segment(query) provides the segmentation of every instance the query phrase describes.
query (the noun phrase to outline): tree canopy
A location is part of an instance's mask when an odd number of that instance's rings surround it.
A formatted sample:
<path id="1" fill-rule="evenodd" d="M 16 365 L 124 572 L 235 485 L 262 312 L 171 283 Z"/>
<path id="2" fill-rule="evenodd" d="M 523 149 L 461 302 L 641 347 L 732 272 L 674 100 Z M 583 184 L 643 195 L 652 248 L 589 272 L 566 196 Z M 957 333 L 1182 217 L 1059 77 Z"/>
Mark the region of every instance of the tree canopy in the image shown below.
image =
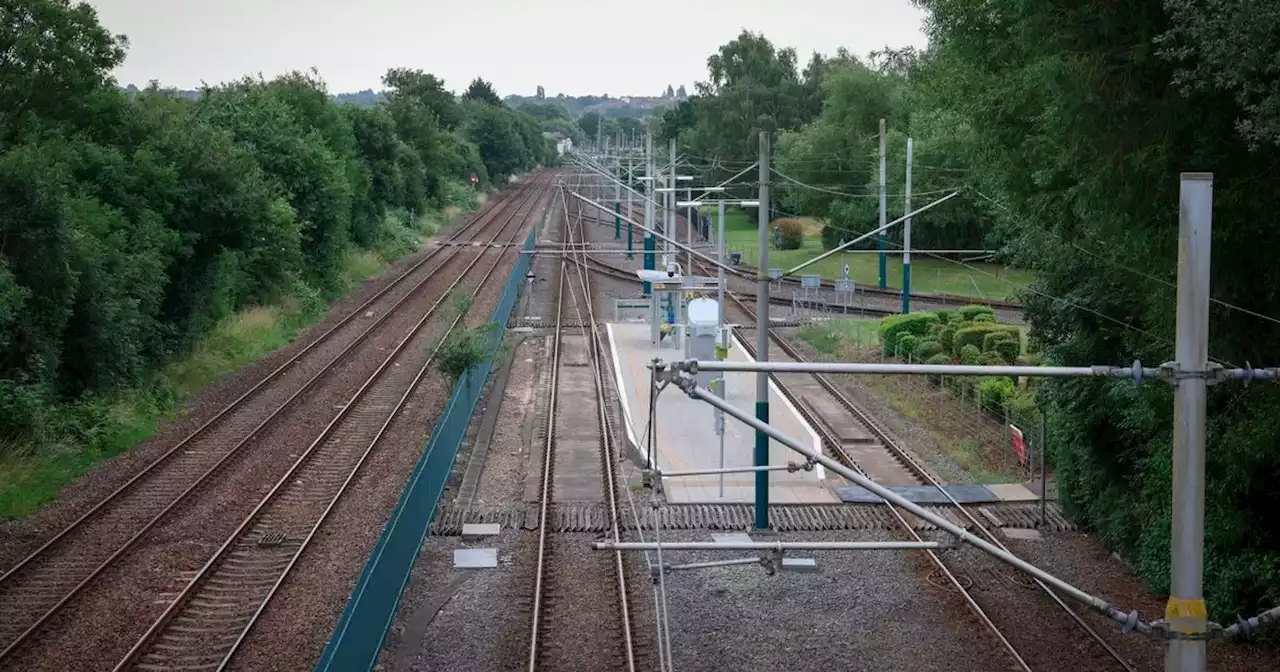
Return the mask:
<path id="1" fill-rule="evenodd" d="M 40 440 L 51 432 L 94 433 L 102 409 L 85 400 L 142 385 L 161 365 L 182 355 L 221 320 L 244 307 L 333 296 L 343 290 L 342 271 L 348 254 L 385 245 L 411 213 L 446 206 L 472 173 L 488 183 L 554 160 L 555 150 L 531 116 L 493 102 L 457 101 L 440 79 L 418 69 L 391 69 L 384 78 L 387 100 L 369 106 L 337 105 L 316 73 L 296 72 L 268 80 L 256 76 L 204 88 L 196 99 L 158 88 L 119 90 L 108 73 L 123 60 L 127 41 L 102 29 L 90 5 L 61 0 L 0 3 L 0 50 L 9 67 L 0 68 L 0 355 L 0 444 Z"/>
<path id="2" fill-rule="evenodd" d="M 1280 10 L 1257 0 L 1152 0 L 1074 3 L 1070 9 L 1015 0 L 916 0 L 927 12 L 928 51 L 882 49 L 861 60 L 843 52 L 813 56 L 801 72 L 794 50 L 777 48 L 762 36 L 745 32 L 708 57 L 708 76 L 691 99 L 663 110 L 657 129 L 716 182 L 754 163 L 759 130 L 774 132 L 774 213 L 823 219 L 828 243 L 871 229 L 878 220 L 879 119 L 886 119 L 887 189 L 891 216 L 902 212 L 906 140 L 912 138 L 915 205 L 958 189 L 962 195 L 915 219 L 913 246 L 995 249 L 1002 261 L 1034 272 L 1034 281 L 1021 292 L 1031 338 L 1048 362 L 1075 365 L 1168 361 L 1174 354 L 1179 172 L 1210 171 L 1215 175 L 1211 357 L 1230 364 L 1273 362 L 1278 356 L 1265 347 L 1280 335 L 1280 273 L 1257 254 L 1273 243 L 1279 191 L 1267 187 L 1280 172 L 1280 92 L 1276 87 Z M 1035 387 L 1037 405 L 1048 421 L 1050 448 L 1067 512 L 1132 562 L 1154 591 L 1168 590 L 1173 395 L 1166 385 L 1088 379 L 1047 381 Z M 1280 525 L 1271 514 L 1280 501 L 1272 482 L 1280 469 L 1280 392 L 1273 386 L 1220 385 L 1209 391 L 1206 506 L 1206 592 L 1213 618 L 1253 613 L 1280 600 Z"/>

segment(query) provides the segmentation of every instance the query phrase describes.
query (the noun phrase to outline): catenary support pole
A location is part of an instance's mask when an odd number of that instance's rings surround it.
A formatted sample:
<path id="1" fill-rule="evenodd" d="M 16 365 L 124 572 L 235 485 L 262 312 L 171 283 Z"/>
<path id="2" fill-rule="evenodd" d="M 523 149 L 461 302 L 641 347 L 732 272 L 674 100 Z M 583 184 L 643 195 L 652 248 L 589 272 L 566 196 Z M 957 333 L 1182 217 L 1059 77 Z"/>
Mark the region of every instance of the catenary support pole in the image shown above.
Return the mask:
<path id="1" fill-rule="evenodd" d="M 770 281 L 767 262 L 770 215 L 769 179 L 770 139 L 767 130 L 759 133 L 759 192 L 758 221 L 759 254 L 757 268 L 758 284 L 756 308 L 757 318 L 757 360 L 763 362 L 768 362 L 769 332 L 769 299 Z M 755 479 L 755 528 L 766 530 L 769 526 L 769 472 L 757 472 Z M 756 388 L 756 417 L 763 423 L 769 423 L 769 373 L 757 373 Z M 754 465 L 759 466 L 769 465 L 769 435 L 757 429 L 755 436 Z"/>
<path id="2" fill-rule="evenodd" d="M 717 350 L 717 360 L 726 357 L 728 348 L 728 335 L 725 329 L 725 286 L 724 257 L 724 232 L 725 206 L 723 195 L 718 201 L 718 218 L 717 247 L 718 297 L 717 336 L 720 346 Z M 725 424 L 723 412 L 717 409 L 717 427 L 719 431 L 719 445 L 720 467 L 725 468 Z M 716 389 L 721 399 L 727 399 L 727 376 L 721 373 Z M 724 474 L 719 476 L 719 497 L 724 498 Z"/>
<path id="3" fill-rule="evenodd" d="M 654 270 L 655 266 L 654 259 L 655 242 L 652 233 L 655 223 L 653 200 L 655 173 L 655 163 L 653 153 L 653 140 L 651 132 L 646 132 L 646 147 L 645 214 L 644 256 L 643 267 L 647 270 Z M 651 283 L 643 282 L 643 296 L 651 296 Z"/>
<path id="4" fill-rule="evenodd" d="M 1208 366 L 1208 325 L 1213 176 L 1208 173 L 1184 173 L 1180 179 L 1180 202 L 1176 334 L 1177 378 L 1176 382 L 1173 449 L 1171 590 L 1165 617 L 1175 631 L 1186 633 L 1205 633 L 1207 615 L 1202 593 L 1206 396 L 1206 373 Z M 1166 658 L 1165 672 L 1203 672 L 1206 668 L 1206 645 L 1204 641 L 1176 640 L 1170 642 Z"/>
<path id="5" fill-rule="evenodd" d="M 689 206 L 686 211 L 687 245 L 691 250 L 693 246 L 693 207 Z M 687 253 L 687 260 L 686 273 L 692 274 L 693 261 L 692 252 Z M 692 201 L 692 189 L 687 186 L 686 193 L 686 201 Z"/>
<path id="6" fill-rule="evenodd" d="M 877 239 L 879 266 L 878 282 L 881 289 L 887 289 L 887 258 L 886 254 L 887 242 L 885 227 L 887 215 L 886 190 L 886 154 L 885 119 L 881 118 L 879 122 L 879 222 L 881 231 Z"/>
<path id="7" fill-rule="evenodd" d="M 912 139 L 907 137 L 905 191 L 905 206 L 904 213 L 909 213 L 904 225 L 904 234 L 902 304 L 902 314 L 910 313 L 911 249 L 911 229 L 912 221 L 909 215 L 911 208 L 912 160 Z"/>
<path id="8" fill-rule="evenodd" d="M 634 260 L 633 247 L 633 231 L 634 227 L 630 218 L 633 216 L 632 206 L 632 189 L 627 189 L 627 215 L 628 219 L 627 240 L 627 251 L 626 256 L 628 260 Z M 627 181 L 629 185 L 633 179 L 633 166 L 630 153 L 627 159 Z"/>
<path id="9" fill-rule="evenodd" d="M 678 235 L 676 228 L 675 203 L 677 199 L 675 194 L 676 178 L 676 142 L 673 137 L 669 142 L 669 157 L 670 165 L 668 170 L 666 187 L 668 188 L 664 195 L 665 219 L 664 233 L 670 238 L 674 238 Z M 675 251 L 667 240 L 664 249 L 664 262 L 670 263 L 676 261 Z"/>
<path id="10" fill-rule="evenodd" d="M 621 239 L 621 219 L 620 217 L 622 204 L 621 197 L 621 183 L 615 180 L 614 186 L 615 228 L 615 240 Z M 614 162 L 616 172 L 621 176 L 621 159 L 620 155 Z"/>

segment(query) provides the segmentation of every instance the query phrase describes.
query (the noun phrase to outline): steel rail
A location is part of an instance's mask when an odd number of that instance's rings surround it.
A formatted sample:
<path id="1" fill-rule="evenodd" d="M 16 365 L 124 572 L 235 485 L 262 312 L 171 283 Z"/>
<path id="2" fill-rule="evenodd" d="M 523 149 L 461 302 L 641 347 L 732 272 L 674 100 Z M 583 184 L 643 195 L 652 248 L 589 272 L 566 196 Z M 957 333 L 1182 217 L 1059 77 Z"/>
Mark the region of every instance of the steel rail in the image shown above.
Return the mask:
<path id="1" fill-rule="evenodd" d="M 446 250 L 442 247 L 432 251 L 278 367 L 104 498 L 0 576 L 0 589 L 8 588 L 19 574 L 45 558 L 59 544 L 84 528 L 92 518 L 105 512 L 127 493 L 145 484 L 147 478 L 181 454 L 183 449 L 239 408 L 320 344 L 325 343 L 338 330 L 366 312 L 368 308 Z M 104 560 L 97 564 L 69 590 L 65 592 L 0 651 L 0 661 L 13 654 L 56 614 L 137 543 L 139 539 L 192 493 L 204 484 L 247 445 L 281 413 L 331 371 L 383 324 L 402 305 L 417 294 L 434 276 L 434 270 L 415 284 L 316 374 L 291 395 L 171 500 Z M 504 199 L 479 212 L 451 234 L 450 241 L 472 231 L 478 222 L 488 222 L 506 209 L 511 201 Z M 451 252 L 441 260 L 441 264 L 452 260 L 460 248 L 451 248 Z"/>
<path id="2" fill-rule="evenodd" d="M 395 348 L 344 405 L 339 412 L 225 541 L 116 666 L 114 670 L 123 670 L 136 663 L 156 644 L 160 642 L 169 625 L 176 619 L 227 558 L 230 551 L 242 542 L 267 508 L 277 503 L 288 485 L 297 480 L 300 472 L 308 467 L 321 468 L 322 448 L 375 383 L 390 369 L 393 362 L 414 339 L 451 294 L 492 248 L 479 247 L 475 257 L 416 323 Z M 349 486 L 392 422 L 425 377 L 441 346 L 465 315 L 459 314 L 450 323 L 413 379 L 392 407 L 338 488 L 332 495 L 284 566 L 261 579 L 250 582 L 256 585 L 274 579 L 250 616 L 242 620 L 240 629 L 214 669 L 225 669 L 270 601 L 296 565 L 298 560 Z M 513 231 L 507 238 L 516 238 L 529 214 L 523 207 L 538 202 L 548 185 L 530 183 L 524 198 L 487 242 L 492 243 L 509 230 Z M 475 286 L 471 297 L 477 296 L 506 255 L 500 251 Z M 243 575 L 235 577 L 244 582 Z"/>

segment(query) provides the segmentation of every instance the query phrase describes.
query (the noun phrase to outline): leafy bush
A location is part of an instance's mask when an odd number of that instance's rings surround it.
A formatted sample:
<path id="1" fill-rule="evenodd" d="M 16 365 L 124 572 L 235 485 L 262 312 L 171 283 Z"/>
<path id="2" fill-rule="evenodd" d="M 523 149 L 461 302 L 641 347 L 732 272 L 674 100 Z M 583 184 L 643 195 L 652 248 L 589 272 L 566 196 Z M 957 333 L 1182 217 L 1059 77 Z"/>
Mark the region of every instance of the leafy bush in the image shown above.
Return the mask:
<path id="1" fill-rule="evenodd" d="M 969 365 L 974 365 L 978 364 L 982 353 L 976 345 L 970 344 L 962 346 L 959 350 L 959 358 L 962 364 Z"/>
<path id="2" fill-rule="evenodd" d="M 909 334 L 904 334 L 898 338 L 897 345 L 892 352 L 893 356 L 908 357 L 913 353 L 919 341 L 915 335 Z"/>
<path id="3" fill-rule="evenodd" d="M 946 354 L 940 352 L 931 356 L 924 361 L 924 363 L 932 365 L 944 365 L 952 363 L 950 357 Z M 927 376 L 931 383 L 939 384 L 941 380 L 941 376 L 931 374 Z"/>
<path id="4" fill-rule="evenodd" d="M 972 345 L 981 351 L 986 335 L 998 332 L 1013 332 L 1017 337 L 1017 328 L 1007 325 L 1001 325 L 986 323 L 970 323 L 955 332 L 953 347 L 962 349 L 967 345 Z"/>
<path id="5" fill-rule="evenodd" d="M 912 350 L 913 360 L 919 362 L 927 361 L 937 354 L 945 354 L 942 346 L 937 340 L 925 339 L 918 342 Z"/>
<path id="6" fill-rule="evenodd" d="M 954 353 L 954 338 L 956 331 L 955 325 L 947 324 L 937 331 L 936 337 L 938 341 L 942 346 L 945 352 L 950 353 Z"/>
<path id="7" fill-rule="evenodd" d="M 804 240 L 804 228 L 803 223 L 795 219 L 781 219 L 775 221 L 774 225 L 779 227 L 781 231 L 779 239 L 779 249 L 784 250 L 792 250 L 801 248 Z"/>
<path id="8" fill-rule="evenodd" d="M 969 305 L 960 308 L 954 311 L 961 321 L 975 321 L 975 318 L 980 315 L 987 315 L 991 317 L 993 322 L 995 315 L 994 311 L 991 307 L 984 305 Z"/>
<path id="9" fill-rule="evenodd" d="M 1002 410 L 1006 401 L 1014 396 L 1017 390 L 1012 380 L 1006 377 L 984 377 L 979 379 L 978 387 L 983 407 L 998 411 Z"/>
<path id="10" fill-rule="evenodd" d="M 1019 356 L 1020 344 L 1016 340 L 1009 338 L 995 340 L 991 351 L 999 355 L 1004 364 L 1014 364 Z"/>
<path id="11" fill-rule="evenodd" d="M 473 329 L 464 328 L 460 325 L 453 330 L 441 345 L 435 359 L 437 368 L 455 384 L 470 370 L 497 353 L 499 344 L 492 341 L 491 335 L 499 326 L 494 323 L 489 323 L 481 327 Z"/>
<path id="12" fill-rule="evenodd" d="M 1018 356 L 1015 360 L 1016 364 L 1024 366 L 1040 366 L 1042 363 L 1042 355 L 1035 353 L 1026 353 Z"/>
<path id="13" fill-rule="evenodd" d="M 940 310 L 933 313 L 938 316 L 940 322 L 945 325 L 951 323 L 955 317 L 955 312 L 950 310 Z"/>
<path id="14" fill-rule="evenodd" d="M 979 314 L 974 315 L 971 321 L 973 323 L 995 323 L 996 321 L 994 314 L 979 313 Z"/>
<path id="15" fill-rule="evenodd" d="M 994 352 L 982 352 L 979 356 L 978 363 L 982 365 L 993 366 L 1000 366 L 1006 364 L 1000 355 Z"/>
<path id="16" fill-rule="evenodd" d="M 936 314 L 926 312 L 892 316 L 882 319 L 879 326 L 881 343 L 885 353 L 893 354 L 901 336 L 908 334 L 918 337 L 927 335 L 931 325 L 937 323 L 939 319 Z"/>

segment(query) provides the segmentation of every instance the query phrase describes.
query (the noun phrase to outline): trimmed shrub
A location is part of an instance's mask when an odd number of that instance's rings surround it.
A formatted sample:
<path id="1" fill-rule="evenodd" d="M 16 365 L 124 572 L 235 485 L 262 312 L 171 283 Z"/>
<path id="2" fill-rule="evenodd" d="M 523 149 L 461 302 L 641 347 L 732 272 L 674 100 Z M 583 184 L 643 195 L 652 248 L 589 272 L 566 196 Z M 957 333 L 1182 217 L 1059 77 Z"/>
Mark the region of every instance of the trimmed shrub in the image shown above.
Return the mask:
<path id="1" fill-rule="evenodd" d="M 999 411 L 1003 410 L 1005 402 L 1016 394 L 1017 389 L 1013 381 L 1006 377 L 985 377 L 980 379 L 978 386 L 981 397 L 982 407 Z"/>
<path id="2" fill-rule="evenodd" d="M 799 220 L 791 219 L 775 220 L 774 225 L 781 229 L 779 240 L 779 249 L 786 250 L 801 249 L 804 239 L 804 229 L 803 225 Z"/>
<path id="3" fill-rule="evenodd" d="M 951 353 L 955 353 L 954 344 L 954 337 L 957 329 L 952 325 L 948 324 L 937 331 L 936 339 L 942 346 L 944 352 Z"/>
<path id="4" fill-rule="evenodd" d="M 925 312 L 891 316 L 880 320 L 879 335 L 885 353 L 893 354 L 901 336 L 909 334 L 919 337 L 928 335 L 931 325 L 940 321 L 936 314 Z"/>
<path id="5" fill-rule="evenodd" d="M 902 357 L 907 357 L 913 353 L 919 341 L 915 335 L 910 334 L 906 334 L 899 337 L 897 346 L 894 349 L 891 354 Z"/>
<path id="6" fill-rule="evenodd" d="M 926 359 L 924 363 L 932 365 L 943 365 L 952 363 L 950 358 L 947 354 L 939 352 Z M 938 384 L 941 380 L 941 376 L 931 375 L 926 376 L 931 383 Z"/>
<path id="7" fill-rule="evenodd" d="M 981 313 L 974 316 L 971 322 L 976 324 L 979 323 L 996 323 L 994 315 Z"/>
<path id="8" fill-rule="evenodd" d="M 1011 332 L 1015 339 L 1020 339 L 1017 328 L 1012 326 L 987 323 L 971 323 L 956 331 L 954 338 L 953 347 L 961 349 L 968 345 L 972 345 L 981 351 L 986 336 L 991 333 L 998 332 Z"/>
<path id="9" fill-rule="evenodd" d="M 930 339 L 926 339 L 918 342 L 912 352 L 914 360 L 918 362 L 924 362 L 939 354 L 944 354 L 942 345 L 938 341 Z"/>
<path id="10" fill-rule="evenodd" d="M 1007 331 L 995 331 L 985 334 L 982 340 L 981 347 L 981 351 L 994 351 L 996 343 L 1001 341 L 1014 339 L 1015 335 Z"/>
<path id="11" fill-rule="evenodd" d="M 982 365 L 993 366 L 999 366 L 1007 364 L 1001 357 L 1000 355 L 994 352 L 983 352 L 979 354 L 978 363 Z"/>
<path id="12" fill-rule="evenodd" d="M 954 311 L 946 310 L 941 310 L 934 313 L 938 316 L 939 320 L 942 324 L 948 324 L 954 321 L 955 315 Z"/>
<path id="13" fill-rule="evenodd" d="M 969 365 L 974 365 L 978 364 L 981 356 L 981 351 L 975 345 L 969 344 L 960 348 L 959 353 L 959 358 L 962 364 Z"/>
<path id="14" fill-rule="evenodd" d="M 1018 356 L 1015 360 L 1015 364 L 1026 366 L 1040 366 L 1042 363 L 1042 356 L 1038 353 L 1030 353 L 1029 353 Z"/>
<path id="15" fill-rule="evenodd" d="M 992 351 L 1000 356 L 1004 363 L 1009 364 L 1015 363 L 1019 356 L 1020 346 L 1017 340 L 1009 339 L 999 339 L 993 344 Z"/>
<path id="16" fill-rule="evenodd" d="M 977 316 L 982 315 L 987 315 L 991 317 L 991 321 L 994 322 L 995 313 L 993 309 L 988 306 L 982 305 L 970 305 L 957 309 L 954 313 L 963 321 L 976 321 Z"/>

